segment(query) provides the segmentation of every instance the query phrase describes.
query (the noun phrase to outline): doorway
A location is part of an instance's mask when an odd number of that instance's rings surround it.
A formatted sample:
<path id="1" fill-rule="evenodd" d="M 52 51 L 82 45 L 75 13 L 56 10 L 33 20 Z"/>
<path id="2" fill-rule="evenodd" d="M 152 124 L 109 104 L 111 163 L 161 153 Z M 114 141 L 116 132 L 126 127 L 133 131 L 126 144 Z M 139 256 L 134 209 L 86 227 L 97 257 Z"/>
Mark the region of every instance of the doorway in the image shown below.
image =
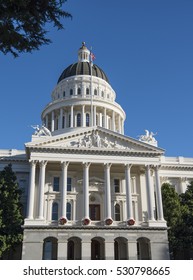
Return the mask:
<path id="1" fill-rule="evenodd" d="M 89 216 L 91 220 L 95 221 L 99 221 L 100 219 L 100 205 L 98 204 L 90 204 L 89 207 Z"/>

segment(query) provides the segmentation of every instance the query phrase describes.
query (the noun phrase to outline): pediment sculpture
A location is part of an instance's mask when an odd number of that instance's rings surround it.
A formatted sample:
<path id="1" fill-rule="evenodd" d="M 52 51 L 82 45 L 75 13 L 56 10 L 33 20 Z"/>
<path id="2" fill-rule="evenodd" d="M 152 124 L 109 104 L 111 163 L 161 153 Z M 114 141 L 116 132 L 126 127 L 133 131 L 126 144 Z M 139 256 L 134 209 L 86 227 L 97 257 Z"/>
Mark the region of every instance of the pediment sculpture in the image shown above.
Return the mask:
<path id="1" fill-rule="evenodd" d="M 106 137 L 101 137 L 98 132 L 99 131 L 94 131 L 90 134 L 86 134 L 81 138 L 77 139 L 79 140 L 74 140 L 69 143 L 72 147 L 91 148 L 98 148 L 123 149 L 127 149 L 131 150 L 131 148 L 121 144 L 122 143 L 117 143 L 119 142 L 115 140 L 113 141 L 105 136 Z"/>

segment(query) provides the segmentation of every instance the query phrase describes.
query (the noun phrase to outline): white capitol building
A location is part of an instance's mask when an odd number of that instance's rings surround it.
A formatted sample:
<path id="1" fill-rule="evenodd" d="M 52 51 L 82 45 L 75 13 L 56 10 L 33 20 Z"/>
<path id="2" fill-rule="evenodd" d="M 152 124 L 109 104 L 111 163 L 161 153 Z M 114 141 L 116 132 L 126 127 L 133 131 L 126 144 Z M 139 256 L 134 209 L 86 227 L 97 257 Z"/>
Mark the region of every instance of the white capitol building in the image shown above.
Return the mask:
<path id="1" fill-rule="evenodd" d="M 126 116 L 121 106 L 115 100 L 117 95 L 110 84 L 104 71 L 90 61 L 90 52 L 83 43 L 78 52 L 78 62 L 67 67 L 60 76 L 57 84 L 51 95 L 51 101 L 44 109 L 41 116 L 43 126 L 35 126 L 35 132 L 30 143 L 25 143 L 25 151 L 13 150 L 0 150 L 0 170 L 11 162 L 20 186 L 24 191 L 23 202 L 26 209 L 22 255 L 23 260 L 31 259 L 38 260 L 46 259 L 71 260 L 75 259 L 80 260 L 103 260 L 169 259 L 167 228 L 163 215 L 163 210 L 161 192 L 161 185 L 165 182 L 172 184 L 179 193 L 184 192 L 189 182 L 193 180 L 193 158 L 174 157 L 164 157 L 164 150 L 159 147 L 153 133 L 148 131 L 138 139 L 124 135 L 124 123 Z"/>

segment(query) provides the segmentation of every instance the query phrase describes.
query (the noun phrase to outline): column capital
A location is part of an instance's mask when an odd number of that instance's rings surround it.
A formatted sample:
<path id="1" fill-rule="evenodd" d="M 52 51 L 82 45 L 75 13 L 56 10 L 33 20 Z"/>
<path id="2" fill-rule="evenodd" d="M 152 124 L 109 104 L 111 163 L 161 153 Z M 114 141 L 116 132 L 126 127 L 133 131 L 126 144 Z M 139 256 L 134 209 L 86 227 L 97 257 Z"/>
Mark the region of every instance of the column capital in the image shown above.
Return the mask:
<path id="1" fill-rule="evenodd" d="M 113 163 L 104 163 L 104 167 L 107 168 L 111 168 L 112 164 Z"/>
<path id="2" fill-rule="evenodd" d="M 87 168 L 92 164 L 89 162 L 82 162 L 82 166 L 85 168 Z"/>
<path id="3" fill-rule="evenodd" d="M 36 165 L 38 161 L 36 160 L 29 160 L 30 164 L 33 166 L 35 166 Z"/>
<path id="4" fill-rule="evenodd" d="M 150 172 L 151 176 L 154 174 L 155 168 L 154 170 L 155 166 L 151 164 L 147 165 L 149 164 L 145 165 L 145 170 Z"/>
<path id="5" fill-rule="evenodd" d="M 179 178 L 180 182 L 186 182 L 187 181 L 187 177 L 181 177 Z"/>
<path id="6" fill-rule="evenodd" d="M 48 162 L 49 161 L 41 160 L 43 161 L 39 161 L 40 168 L 41 167 L 46 166 Z"/>
<path id="7" fill-rule="evenodd" d="M 132 164 L 128 163 L 126 164 L 124 164 L 125 169 L 126 169 L 130 170 L 132 166 Z"/>
<path id="8" fill-rule="evenodd" d="M 157 171 L 161 168 L 161 164 L 157 164 L 159 165 L 153 165 L 153 168 Z"/>
<path id="9" fill-rule="evenodd" d="M 60 163 L 62 168 L 68 167 L 69 163 L 69 161 L 61 161 Z"/>

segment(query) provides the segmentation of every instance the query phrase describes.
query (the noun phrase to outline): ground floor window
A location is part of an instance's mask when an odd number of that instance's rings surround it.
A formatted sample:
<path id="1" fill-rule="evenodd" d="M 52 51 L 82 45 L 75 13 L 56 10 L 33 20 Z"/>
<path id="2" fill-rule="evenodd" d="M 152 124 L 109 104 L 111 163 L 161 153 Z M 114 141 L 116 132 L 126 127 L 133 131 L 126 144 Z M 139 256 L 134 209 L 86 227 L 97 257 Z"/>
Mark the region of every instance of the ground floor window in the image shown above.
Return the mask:
<path id="1" fill-rule="evenodd" d="M 142 237 L 143 238 L 138 238 L 137 241 L 137 255 L 139 260 L 150 260 L 151 258 L 151 253 L 150 240 L 148 238 Z"/>
<path id="2" fill-rule="evenodd" d="M 97 237 L 95 238 L 93 238 L 91 242 L 91 260 L 101 260 L 105 259 L 105 246 L 103 238 Z"/>
<path id="3" fill-rule="evenodd" d="M 43 260 L 56 260 L 57 258 L 57 239 L 53 237 L 49 237 L 45 239 L 43 245 Z"/>

